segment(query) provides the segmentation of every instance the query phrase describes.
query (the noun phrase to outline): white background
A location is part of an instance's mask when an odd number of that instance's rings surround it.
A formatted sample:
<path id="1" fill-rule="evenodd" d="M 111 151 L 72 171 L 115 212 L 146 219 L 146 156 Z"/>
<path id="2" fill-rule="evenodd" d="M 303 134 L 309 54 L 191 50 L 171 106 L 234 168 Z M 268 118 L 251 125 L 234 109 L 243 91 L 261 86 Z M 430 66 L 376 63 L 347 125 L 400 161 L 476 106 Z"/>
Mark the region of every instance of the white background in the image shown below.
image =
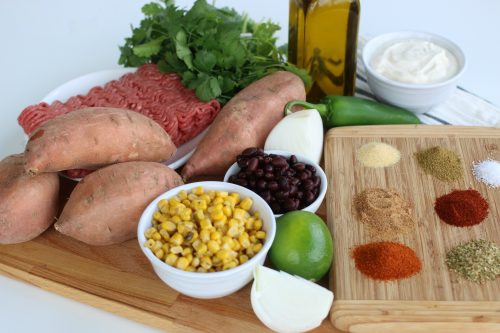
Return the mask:
<path id="1" fill-rule="evenodd" d="M 23 135 L 15 119 L 25 106 L 36 103 L 52 89 L 73 78 L 90 72 L 117 67 L 118 47 L 130 32 L 130 23 L 137 24 L 141 17 L 140 8 L 147 0 L 88 0 L 84 1 L 68 0 L 0 0 L 0 95 L 0 159 L 11 153 L 22 152 L 24 144 Z M 444 35 L 463 47 L 470 66 L 459 84 L 465 88 L 500 106 L 500 0 L 418 0 L 371 0 L 362 2 L 362 11 L 360 29 L 362 35 L 369 36 L 396 30 L 422 30 Z M 147 333 L 155 330 L 4 277 L 0 275 L 0 332 L 73 332 L 136 332 Z M 255 19 L 271 18 L 284 28 L 279 35 L 281 42 L 286 42 L 287 30 L 288 1 L 284 0 L 217 0 L 217 5 L 228 5 L 247 12 Z M 189 6 L 194 2 L 185 0 L 176 2 L 183 6 Z"/>

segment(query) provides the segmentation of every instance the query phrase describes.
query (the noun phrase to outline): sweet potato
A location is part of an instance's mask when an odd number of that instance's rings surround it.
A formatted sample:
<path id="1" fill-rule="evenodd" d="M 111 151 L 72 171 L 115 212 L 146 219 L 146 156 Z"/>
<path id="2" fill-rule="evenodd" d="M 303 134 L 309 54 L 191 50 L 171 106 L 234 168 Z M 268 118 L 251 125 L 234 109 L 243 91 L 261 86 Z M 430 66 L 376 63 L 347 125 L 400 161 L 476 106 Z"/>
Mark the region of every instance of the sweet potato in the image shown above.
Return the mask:
<path id="1" fill-rule="evenodd" d="M 149 118 L 139 113 L 123 109 L 101 107 L 103 108 L 87 108 L 71 112 L 49 120 L 32 133 L 27 144 L 25 152 L 26 159 L 25 170 L 31 174 L 60 171 L 70 169 L 92 169 L 110 164 L 129 161 L 149 161 L 160 162 L 168 160 L 174 153 L 176 148 L 170 137 L 161 126 Z"/>
<path id="2" fill-rule="evenodd" d="M 88 175 L 75 187 L 58 220 L 55 225 L 55 229 L 64 234 L 91 245 L 107 245 L 119 243 L 135 237 L 137 225 L 142 212 L 150 202 L 160 194 L 172 188 L 183 184 L 182 180 L 176 172 L 161 163 L 151 162 L 127 162 L 110 165 Z"/>
<path id="3" fill-rule="evenodd" d="M 303 82 L 300 78 L 290 72 L 278 71 L 253 83 L 241 91 L 228 102 L 223 108 L 212 124 L 208 132 L 184 167 L 181 174 L 185 180 L 198 176 L 218 176 L 223 175 L 229 166 L 235 162 L 236 156 L 248 147 L 263 147 L 267 136 L 275 125 L 282 119 L 284 106 L 288 101 L 296 99 L 304 101 L 306 93 Z"/>
<path id="4" fill-rule="evenodd" d="M 28 241 L 36 237 L 42 233 L 54 222 L 57 212 L 59 188 L 59 176 L 55 173 L 46 173 L 34 176 L 30 176 L 24 172 L 24 156 L 20 154 L 8 156 L 0 162 L 0 244 L 10 244 Z"/>

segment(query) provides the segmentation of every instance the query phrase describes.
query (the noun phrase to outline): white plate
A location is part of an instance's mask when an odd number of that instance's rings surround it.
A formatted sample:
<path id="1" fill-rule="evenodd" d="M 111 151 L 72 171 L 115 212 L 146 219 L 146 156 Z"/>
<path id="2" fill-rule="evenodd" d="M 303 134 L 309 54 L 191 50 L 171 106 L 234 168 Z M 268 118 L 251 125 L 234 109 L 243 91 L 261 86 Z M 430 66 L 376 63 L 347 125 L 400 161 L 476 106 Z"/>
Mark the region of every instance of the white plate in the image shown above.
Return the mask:
<path id="1" fill-rule="evenodd" d="M 41 100 L 42 102 L 51 103 L 57 100 L 64 102 L 73 96 L 87 94 L 91 88 L 103 85 L 110 81 L 115 80 L 128 73 L 135 72 L 136 68 L 122 68 L 120 69 L 106 70 L 95 72 L 78 77 L 61 85 L 53 90 Z M 182 166 L 190 158 L 198 144 L 206 134 L 208 130 L 208 128 L 189 141 L 178 147 L 176 153 L 169 160 L 164 163 L 172 169 L 176 169 Z"/>

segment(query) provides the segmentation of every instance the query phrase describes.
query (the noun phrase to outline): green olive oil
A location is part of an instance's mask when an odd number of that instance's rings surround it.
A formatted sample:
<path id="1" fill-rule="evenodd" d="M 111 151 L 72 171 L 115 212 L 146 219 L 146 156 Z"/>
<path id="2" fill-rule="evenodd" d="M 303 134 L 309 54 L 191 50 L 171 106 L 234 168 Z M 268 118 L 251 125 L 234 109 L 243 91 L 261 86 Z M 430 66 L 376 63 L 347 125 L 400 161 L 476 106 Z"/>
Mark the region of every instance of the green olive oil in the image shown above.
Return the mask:
<path id="1" fill-rule="evenodd" d="M 326 95 L 354 95 L 355 89 L 357 39 L 360 9 L 359 0 L 290 0 L 289 17 L 289 27 L 288 60 L 300 67 L 306 69 L 312 77 L 313 83 L 308 92 L 307 99 L 311 101 L 317 101 Z"/>

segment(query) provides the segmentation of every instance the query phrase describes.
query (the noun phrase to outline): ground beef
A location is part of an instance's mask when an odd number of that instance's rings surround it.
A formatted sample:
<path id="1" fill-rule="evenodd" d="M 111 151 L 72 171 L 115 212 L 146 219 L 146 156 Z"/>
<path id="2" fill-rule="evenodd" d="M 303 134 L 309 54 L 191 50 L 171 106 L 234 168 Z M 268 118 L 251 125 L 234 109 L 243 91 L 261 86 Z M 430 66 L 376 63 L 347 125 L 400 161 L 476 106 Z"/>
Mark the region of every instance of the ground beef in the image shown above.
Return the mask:
<path id="1" fill-rule="evenodd" d="M 220 110 L 220 105 L 216 99 L 204 103 L 198 99 L 194 92 L 184 87 L 179 76 L 173 73 L 161 73 L 156 65 L 148 64 L 140 67 L 136 72 L 124 75 L 120 79 L 111 81 L 103 86 L 94 87 L 85 95 L 79 95 L 71 97 L 65 102 L 56 101 L 50 104 L 44 102 L 26 107 L 18 118 L 18 122 L 28 135 L 46 121 L 63 114 L 86 107 L 112 107 L 123 108 L 135 111 L 150 117 L 161 125 L 171 137 L 176 146 L 182 145 L 203 131 L 213 120 Z"/>

